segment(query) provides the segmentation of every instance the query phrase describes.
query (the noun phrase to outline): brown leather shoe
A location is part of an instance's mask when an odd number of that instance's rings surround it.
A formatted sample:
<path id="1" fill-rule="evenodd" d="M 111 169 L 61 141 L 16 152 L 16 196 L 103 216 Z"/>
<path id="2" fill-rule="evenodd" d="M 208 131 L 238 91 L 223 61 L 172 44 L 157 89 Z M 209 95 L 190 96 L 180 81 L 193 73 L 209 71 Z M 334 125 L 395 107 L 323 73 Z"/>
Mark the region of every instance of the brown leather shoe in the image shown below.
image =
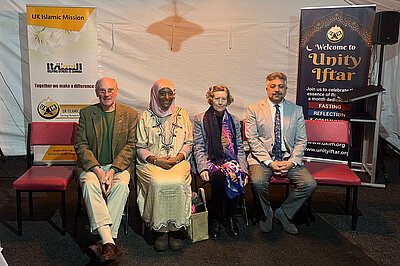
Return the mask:
<path id="1" fill-rule="evenodd" d="M 101 241 L 96 244 L 94 244 L 88 247 L 88 249 L 87 253 L 90 258 L 94 259 L 99 260 L 102 254 L 103 245 Z"/>
<path id="2" fill-rule="evenodd" d="M 101 257 L 100 258 L 100 262 L 101 264 L 108 263 L 117 259 L 122 254 L 120 250 L 119 250 L 117 246 L 111 243 L 105 243 L 107 244 L 103 244 L 102 248 L 103 248 Z"/>

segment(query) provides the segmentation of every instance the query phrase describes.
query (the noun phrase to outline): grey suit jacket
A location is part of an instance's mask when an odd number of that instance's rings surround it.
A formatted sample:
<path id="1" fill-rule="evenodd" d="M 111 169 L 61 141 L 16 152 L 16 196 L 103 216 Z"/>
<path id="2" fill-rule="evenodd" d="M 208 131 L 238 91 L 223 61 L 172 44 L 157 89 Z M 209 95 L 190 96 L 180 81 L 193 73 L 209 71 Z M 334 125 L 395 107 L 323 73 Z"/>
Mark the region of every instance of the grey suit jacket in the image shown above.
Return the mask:
<path id="1" fill-rule="evenodd" d="M 204 130 L 203 118 L 206 112 L 195 115 L 194 122 L 193 136 L 194 144 L 193 149 L 196 162 L 197 168 L 198 173 L 208 169 L 208 148 L 205 129 Z M 236 136 L 236 143 L 238 151 L 237 158 L 239 164 L 243 171 L 247 174 L 247 166 L 245 154 L 242 140 L 239 121 L 236 117 L 232 115 Z"/>
<path id="2" fill-rule="evenodd" d="M 267 160 L 272 160 L 272 151 L 274 143 L 274 137 L 273 120 L 267 98 L 248 107 L 245 122 L 245 132 L 250 148 L 250 153 L 248 157 L 248 161 L 249 165 L 255 164 L 259 164 Z M 284 159 L 290 161 L 297 163 L 299 165 L 303 164 L 304 151 L 307 144 L 307 140 L 305 124 L 302 107 L 295 104 L 287 100 L 285 100 L 283 104 L 283 112 L 282 116 L 283 130 L 282 134 L 285 146 L 287 150 L 284 155 Z"/>
<path id="3" fill-rule="evenodd" d="M 76 137 L 75 150 L 77 154 L 77 161 L 76 165 L 77 175 L 78 177 L 82 171 L 87 171 L 92 167 L 99 164 L 98 159 L 100 154 L 103 136 L 102 125 L 102 110 L 100 104 L 96 104 L 84 108 L 80 110 L 80 115 L 77 133 Z M 135 164 L 134 159 L 136 153 L 135 138 L 136 125 L 137 125 L 138 112 L 132 108 L 125 105 L 116 103 L 114 127 L 112 142 L 112 150 L 113 166 L 121 170 L 128 170 L 131 174 L 134 173 Z"/>

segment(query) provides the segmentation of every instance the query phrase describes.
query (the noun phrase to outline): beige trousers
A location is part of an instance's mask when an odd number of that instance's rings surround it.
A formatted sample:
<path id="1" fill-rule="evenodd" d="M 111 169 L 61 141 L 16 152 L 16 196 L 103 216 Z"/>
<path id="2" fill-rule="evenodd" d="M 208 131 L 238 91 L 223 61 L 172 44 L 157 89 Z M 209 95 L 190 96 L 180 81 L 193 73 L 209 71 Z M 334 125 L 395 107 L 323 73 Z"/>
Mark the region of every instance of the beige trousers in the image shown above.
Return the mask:
<path id="1" fill-rule="evenodd" d="M 129 194 L 129 188 L 130 174 L 126 169 L 125 171 L 115 174 L 112 187 L 106 199 L 104 199 L 98 178 L 95 173 L 89 171 L 87 172 L 83 172 L 80 176 L 80 183 L 90 223 L 90 229 L 93 234 L 100 226 L 109 225 L 111 229 L 112 237 L 117 239 L 118 232 L 127 198 Z M 106 166 L 101 166 L 102 170 L 106 173 L 112 165 L 108 165 Z"/>

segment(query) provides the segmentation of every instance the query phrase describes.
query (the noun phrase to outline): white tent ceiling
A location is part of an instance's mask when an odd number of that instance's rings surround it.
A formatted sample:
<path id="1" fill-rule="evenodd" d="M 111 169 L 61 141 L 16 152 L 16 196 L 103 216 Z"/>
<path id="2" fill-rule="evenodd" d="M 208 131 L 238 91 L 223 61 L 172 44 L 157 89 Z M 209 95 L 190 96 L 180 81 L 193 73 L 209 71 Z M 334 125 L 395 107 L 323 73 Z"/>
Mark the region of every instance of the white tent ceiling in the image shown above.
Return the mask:
<path id="1" fill-rule="evenodd" d="M 344 6 L 356 4 L 377 4 L 377 11 L 392 10 L 400 10 L 400 0 L 363 1 L 333 0 L 283 0 L 279 1 L 265 0 L 176 0 L 131 0 L 97 1 L 93 0 L 79 1 L 53 0 L 51 5 L 97 6 L 98 42 L 98 76 L 111 76 L 117 79 L 120 88 L 119 101 L 142 111 L 148 106 L 149 90 L 154 81 L 160 78 L 167 78 L 172 80 L 177 88 L 177 104 L 187 110 L 191 117 L 207 108 L 205 97 L 206 90 L 211 85 L 222 83 L 229 86 L 236 101 L 228 109 L 243 119 L 248 105 L 265 97 L 264 80 L 267 73 L 274 71 L 281 71 L 287 73 L 289 78 L 289 99 L 295 102 L 300 8 L 305 7 L 336 6 Z M 31 113 L 26 23 L 26 4 L 48 4 L 48 1 L 5 0 L 0 7 L 0 70 L 10 88 L 0 79 L 0 147 L 6 155 L 25 155 L 26 116 L 30 120 Z M 388 90 L 384 93 L 381 127 L 382 134 L 399 148 L 400 114 L 400 44 L 385 47 L 385 69 L 383 77 L 383 86 Z M 152 31 L 152 25 L 166 19 L 174 19 L 174 15 L 180 16 L 181 22 L 194 24 L 197 33 L 175 41 L 172 48 L 169 40 L 162 33 Z"/>

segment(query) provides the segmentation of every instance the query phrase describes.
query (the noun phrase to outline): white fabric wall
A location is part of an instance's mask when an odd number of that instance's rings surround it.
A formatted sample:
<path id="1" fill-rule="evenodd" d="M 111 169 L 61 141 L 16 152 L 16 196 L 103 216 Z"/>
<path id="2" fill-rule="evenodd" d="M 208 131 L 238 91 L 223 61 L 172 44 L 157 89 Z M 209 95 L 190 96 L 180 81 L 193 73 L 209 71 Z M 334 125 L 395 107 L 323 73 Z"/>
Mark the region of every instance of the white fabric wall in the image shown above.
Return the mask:
<path id="1" fill-rule="evenodd" d="M 384 48 L 384 62 L 382 76 L 382 85 L 387 90 L 383 93 L 382 102 L 380 128 L 380 135 L 395 146 L 400 149 L 400 69 L 400 43 L 392 45 L 386 45 Z M 377 12 L 382 11 L 387 11 L 392 10 L 400 12 L 400 0 L 382 0 L 378 1 L 362 0 L 353 0 L 352 2 L 356 4 L 377 4 Z M 377 84 L 377 74 L 378 67 L 376 62 L 375 68 L 376 72 L 372 73 L 371 82 L 373 84 Z M 376 56 L 379 61 L 379 47 Z"/>
<path id="2" fill-rule="evenodd" d="M 384 47 L 384 61 L 382 77 L 382 81 L 383 87 L 387 90 L 383 93 L 382 102 L 380 135 L 388 141 L 400 149 L 400 96 L 400 44 L 388 45 Z"/>
<path id="3" fill-rule="evenodd" d="M 150 86 L 159 78 L 169 78 L 177 88 L 177 105 L 186 109 L 191 117 L 200 112 L 205 111 L 208 106 L 205 100 L 205 94 L 209 86 L 221 83 L 230 87 L 235 100 L 228 110 L 244 119 L 247 106 L 265 97 L 265 75 L 274 71 L 281 71 L 288 74 L 289 82 L 288 100 L 295 101 L 296 87 L 300 7 L 335 6 L 348 6 L 350 1 L 338 0 L 283 0 L 279 1 L 265 0 L 189 0 L 183 1 L 151 0 L 133 1 L 125 0 L 103 1 L 67 1 L 54 0 L 51 4 L 68 5 L 97 6 L 98 30 L 98 69 L 99 77 L 110 76 L 117 79 L 120 89 L 118 101 L 131 106 L 141 112 L 148 106 Z M 28 58 L 26 32 L 26 4 L 49 3 L 46 1 L 6 0 L 0 7 L 0 68 L 17 100 L 29 118 L 31 117 Z M 25 153 L 25 134 L 26 122 L 10 92 L 0 79 L 0 97 L 6 104 L 0 103 L 0 147 L 6 155 L 21 155 Z M 390 101 L 383 114 L 395 116 L 398 122 L 399 50 L 398 44 L 386 49 L 394 49 L 391 58 L 386 57 L 384 85 L 389 82 L 398 88 L 385 95 Z M 166 20 L 175 20 L 174 41 L 171 51 L 171 40 L 172 28 L 168 26 L 158 27 L 158 32 L 163 38 L 153 33 L 156 24 Z M 381 0 L 383 7 L 378 4 L 378 9 L 387 10 L 400 5 L 397 0 Z M 400 123 L 396 123 L 396 127 L 387 131 L 399 132 Z M 381 123 L 387 128 L 394 125 Z M 356 1 L 364 4 L 369 1 Z"/>

